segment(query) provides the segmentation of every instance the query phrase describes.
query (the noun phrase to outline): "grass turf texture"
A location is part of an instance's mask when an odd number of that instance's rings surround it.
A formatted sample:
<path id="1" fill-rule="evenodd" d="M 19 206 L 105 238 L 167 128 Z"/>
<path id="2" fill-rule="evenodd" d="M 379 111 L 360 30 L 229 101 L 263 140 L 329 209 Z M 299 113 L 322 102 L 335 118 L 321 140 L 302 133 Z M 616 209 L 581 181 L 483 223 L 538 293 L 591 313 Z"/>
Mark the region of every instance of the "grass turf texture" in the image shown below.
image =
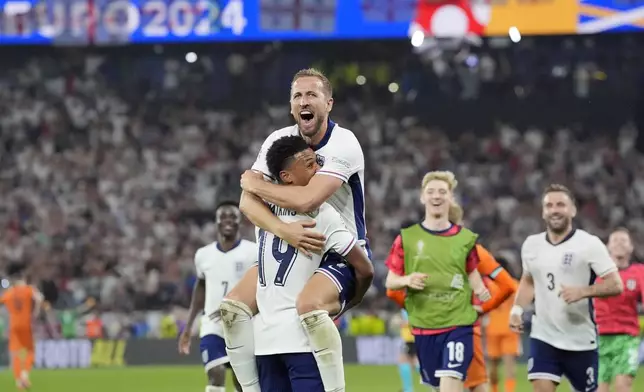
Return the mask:
<path id="1" fill-rule="evenodd" d="M 73 370 L 35 370 L 32 375 L 33 387 L 30 392 L 78 392 L 82 391 L 103 392 L 177 392 L 204 391 L 206 379 L 203 370 L 198 367 L 141 367 Z M 396 366 L 379 366 L 347 365 L 346 370 L 347 391 L 352 392 L 399 392 L 400 386 Z M 1 369 L 0 374 L 0 391 L 4 392 L 15 391 L 14 383 L 10 369 Z M 526 379 L 526 370 L 523 365 L 519 370 L 516 392 L 531 392 L 530 386 Z M 635 382 L 633 391 L 644 391 L 644 368 L 641 368 Z M 429 391 L 427 387 L 416 384 L 415 391 Z M 570 391 L 568 384 L 564 382 L 558 390 L 563 391 Z M 232 387 L 228 386 L 228 391 L 233 391 Z"/>

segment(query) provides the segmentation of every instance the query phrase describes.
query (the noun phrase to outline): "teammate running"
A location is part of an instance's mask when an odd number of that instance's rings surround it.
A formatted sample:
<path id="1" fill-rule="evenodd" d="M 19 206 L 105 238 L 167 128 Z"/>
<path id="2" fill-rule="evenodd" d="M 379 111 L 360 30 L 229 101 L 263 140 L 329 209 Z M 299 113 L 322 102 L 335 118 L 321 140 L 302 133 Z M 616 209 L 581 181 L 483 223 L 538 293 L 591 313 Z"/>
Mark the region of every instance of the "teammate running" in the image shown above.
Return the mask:
<path id="1" fill-rule="evenodd" d="M 325 352 L 315 353 L 315 347 L 323 345 L 316 340 L 326 337 L 309 333 L 328 319 L 328 314 L 341 314 L 349 301 L 360 302 L 370 285 L 373 277 L 373 267 L 357 240 L 346 227 L 339 213 L 327 203 L 323 203 L 319 209 L 308 215 L 300 214 L 292 210 L 276 207 L 273 212 L 285 222 L 307 219 L 311 216 L 315 216 L 317 227 L 326 237 L 326 244 L 321 255 L 307 256 L 272 233 L 260 230 L 259 237 L 259 286 L 257 292 L 257 304 L 260 312 L 255 318 L 255 352 L 257 356 L 260 389 L 264 391 L 295 392 L 322 392 L 329 389 L 322 382 L 321 374 L 324 368 L 318 368 L 319 363 L 324 364 Z M 305 186 L 318 170 L 315 153 L 300 136 L 288 136 L 276 140 L 266 153 L 267 165 L 271 173 L 287 186 Z M 324 309 L 327 314 L 310 315 L 301 311 L 302 298 L 321 296 L 326 294 L 305 291 L 332 281 L 338 289 L 327 298 L 320 297 L 320 302 L 331 305 Z M 346 263 L 345 259 L 355 270 L 355 277 Z M 345 391 L 343 386 L 332 391 Z M 333 275 L 328 275 L 328 271 L 334 271 Z"/>
<path id="2" fill-rule="evenodd" d="M 326 201 L 340 213 L 349 231 L 356 237 L 366 253 L 370 255 L 366 237 L 364 210 L 364 156 L 359 142 L 352 132 L 332 122 L 328 117 L 333 105 L 332 88 L 328 79 L 316 69 L 306 69 L 295 74 L 291 87 L 291 112 L 297 124 L 275 131 L 264 142 L 252 170 L 243 174 L 241 183 L 243 191 L 240 203 L 241 210 L 254 225 L 282 239 L 307 256 L 320 251 L 325 247 L 324 236 L 310 229 L 316 225 L 311 219 L 287 223 L 276 217 L 264 202 L 301 213 L 313 212 Z M 319 321 L 319 325 L 308 334 L 321 337 L 311 340 L 325 386 L 330 391 L 344 389 L 344 377 L 341 340 L 334 323 L 325 310 L 337 302 L 340 289 L 335 283 L 343 278 L 335 270 L 322 266 L 328 279 L 317 279 L 309 283 L 313 286 L 305 289 L 299 303 L 299 312 Z M 227 349 L 232 365 L 245 392 L 258 392 L 258 378 L 254 355 L 253 327 L 250 320 L 257 312 L 256 296 L 258 273 L 257 268 L 252 268 L 221 303 L 222 317 L 230 319 L 224 326 Z M 306 186 L 286 186 L 264 181 L 264 177 L 272 178 L 266 162 L 266 152 L 277 139 L 296 135 L 302 136 L 317 154 L 317 163 L 321 168 Z M 334 298 L 332 303 L 323 303 L 322 299 Z M 346 305 L 350 307 L 356 304 L 357 298 Z M 324 361 L 319 353 L 324 353 Z"/>
<path id="3" fill-rule="evenodd" d="M 190 305 L 189 316 L 187 323 L 180 336 L 179 343 L 179 352 L 187 356 L 190 352 L 191 337 L 194 321 L 199 314 L 205 314 L 201 317 L 200 336 L 200 349 L 204 366 L 208 377 L 208 385 L 204 391 L 209 392 L 225 392 L 226 374 L 226 368 L 229 362 L 223 337 L 222 323 L 218 313 L 219 306 L 228 289 L 238 282 L 244 274 L 257 260 L 257 247 L 255 243 L 240 239 L 239 230 L 241 219 L 241 213 L 236 203 L 232 202 L 222 202 L 217 207 L 215 211 L 218 230 L 217 235 L 217 241 L 201 248 L 195 253 L 195 264 L 197 275 L 197 281 L 194 287 Z M 237 392 L 242 390 L 235 376 L 233 379 Z"/>
<path id="4" fill-rule="evenodd" d="M 552 392 L 556 390 L 562 376 L 566 376 L 575 390 L 589 392 L 597 391 L 597 373 L 598 369 L 597 336 L 592 298 L 619 295 L 623 290 L 622 282 L 616 267 L 605 246 L 599 238 L 582 230 L 573 228 L 572 221 L 576 214 L 574 198 L 569 189 L 562 185 L 552 184 L 545 189 L 542 200 L 542 216 L 546 224 L 546 232 L 528 236 L 522 247 L 521 254 L 523 265 L 523 273 L 510 318 L 510 325 L 517 333 L 523 330 L 522 310 L 534 300 L 535 304 L 530 341 L 530 356 L 528 364 L 528 377 L 535 392 Z M 595 276 L 602 277 L 601 281 L 595 283 Z"/>
<path id="5" fill-rule="evenodd" d="M 479 257 L 478 271 L 483 276 L 491 295 L 489 300 L 475 307 L 480 314 L 485 314 L 494 310 L 503 303 L 507 302 L 508 298 L 514 294 L 517 288 L 517 283 L 512 277 L 481 244 L 476 244 L 476 251 Z M 474 347 L 473 358 L 467 372 L 464 387 L 473 392 L 487 392 L 487 386 L 488 380 L 480 326 L 476 325 L 474 329 Z M 405 290 L 387 290 L 387 296 L 404 309 Z M 449 212 L 449 221 L 455 223 L 460 223 L 462 219 L 462 209 L 455 202 Z M 406 382 L 403 378 L 403 386 L 411 382 L 411 374 Z"/>
<path id="6" fill-rule="evenodd" d="M 0 305 L 6 306 L 9 316 L 9 352 L 17 388 L 21 390 L 31 388 L 30 374 L 34 361 L 34 352 L 33 321 L 39 316 L 44 297 L 35 287 L 28 285 L 24 274 L 24 270 L 21 266 L 19 270 L 9 271 L 14 279 L 12 287 L 5 291 L 0 298 Z"/>
<path id="7" fill-rule="evenodd" d="M 633 247 L 629 231 L 624 228 L 618 228 L 611 233 L 608 242 L 608 251 L 619 269 L 619 273 L 624 284 L 624 292 L 619 296 L 608 298 L 595 298 L 596 316 L 599 332 L 599 392 L 609 392 L 612 383 L 616 392 L 631 392 L 634 378 L 639 367 L 639 360 L 638 355 L 640 343 L 640 325 L 638 315 L 638 303 L 644 299 L 644 265 L 630 263 Z"/>
<path id="8" fill-rule="evenodd" d="M 490 299 L 477 268 L 479 257 L 475 247 L 478 236 L 469 230 L 449 221 L 448 212 L 453 203 L 453 191 L 457 184 L 452 172 L 430 172 L 422 179 L 421 200 L 425 206 L 425 221 L 402 230 L 400 235 L 396 238 L 386 263 L 389 269 L 385 284 L 391 290 L 407 289 L 405 304 L 413 330 L 423 381 L 443 392 L 461 392 L 468 367 L 472 361 L 474 346 L 474 325 L 479 316 L 472 304 L 472 291 L 483 301 Z"/>

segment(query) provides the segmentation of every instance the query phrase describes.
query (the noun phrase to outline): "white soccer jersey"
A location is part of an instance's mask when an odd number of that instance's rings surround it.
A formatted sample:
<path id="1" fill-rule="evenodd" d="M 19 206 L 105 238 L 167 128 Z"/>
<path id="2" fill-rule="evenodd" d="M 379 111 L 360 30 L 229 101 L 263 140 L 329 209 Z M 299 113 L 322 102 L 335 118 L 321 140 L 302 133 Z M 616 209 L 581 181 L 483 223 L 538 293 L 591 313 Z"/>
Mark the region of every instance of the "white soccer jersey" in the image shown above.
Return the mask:
<path id="1" fill-rule="evenodd" d="M 345 183 L 326 201 L 340 213 L 347 227 L 358 240 L 360 244 L 364 246 L 366 242 L 365 207 L 364 196 L 364 171 L 365 167 L 364 156 L 360 143 L 353 132 L 334 123 L 329 121 L 327 132 L 319 145 L 312 147 L 318 156 L 321 168 L 316 175 L 329 175 L 340 179 Z M 299 135 L 299 128 L 295 125 L 277 130 L 270 134 L 264 142 L 252 169 L 261 172 L 265 175 L 271 177 L 266 162 L 266 154 L 271 145 L 278 139 L 287 136 Z"/>
<path id="2" fill-rule="evenodd" d="M 197 250 L 194 260 L 198 279 L 204 279 L 206 283 L 205 304 L 200 329 L 200 337 L 212 334 L 224 337 L 220 320 L 210 320 L 209 316 L 217 311 L 223 298 L 231 288 L 235 286 L 245 273 L 257 260 L 257 245 L 253 242 L 241 239 L 233 248 L 226 252 L 221 250 L 217 242 L 212 243 Z"/>
<path id="3" fill-rule="evenodd" d="M 258 235 L 259 249 L 259 278 L 257 293 L 257 301 L 259 313 L 254 319 L 255 343 L 255 355 L 267 355 L 289 353 L 312 352 L 300 321 L 296 308 L 296 299 L 323 259 L 322 255 L 305 256 L 279 238 L 268 232 L 260 231 Z M 328 204 L 324 202 L 316 214 L 303 215 L 278 207 L 272 208 L 276 215 L 285 222 L 292 222 L 313 217 L 317 223 L 315 228 L 327 237 L 324 254 L 332 252 L 345 256 L 356 243 L 356 239 L 346 227 L 339 213 Z"/>
<path id="4" fill-rule="evenodd" d="M 610 257 L 606 247 L 599 238 L 583 230 L 577 229 L 564 241 L 556 245 L 550 243 L 545 232 L 527 237 L 522 247 L 521 254 L 524 272 L 533 277 L 535 290 L 535 313 L 532 318 L 532 326 L 531 337 L 541 340 L 559 349 L 573 351 L 594 350 L 597 346 L 597 333 L 592 299 L 584 299 L 572 304 L 567 304 L 559 295 L 562 286 L 586 286 L 593 283 L 596 276 L 602 277 L 618 269 Z"/>

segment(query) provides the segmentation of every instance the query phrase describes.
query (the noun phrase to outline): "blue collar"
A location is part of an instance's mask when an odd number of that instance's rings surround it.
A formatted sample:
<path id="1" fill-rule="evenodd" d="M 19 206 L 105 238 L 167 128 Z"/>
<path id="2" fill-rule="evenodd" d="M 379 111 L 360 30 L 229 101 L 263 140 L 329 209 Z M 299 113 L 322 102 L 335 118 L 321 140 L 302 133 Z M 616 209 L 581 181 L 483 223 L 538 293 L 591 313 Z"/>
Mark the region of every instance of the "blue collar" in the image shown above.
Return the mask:
<path id="1" fill-rule="evenodd" d="M 311 146 L 314 151 L 316 151 L 324 147 L 328 142 L 331 136 L 333 130 L 336 124 L 329 118 L 327 124 L 327 129 L 325 134 L 323 138 L 317 145 L 313 146 Z"/>
<path id="2" fill-rule="evenodd" d="M 221 247 L 220 243 L 218 241 L 216 244 L 218 250 L 223 253 L 227 253 L 233 250 L 239 246 L 241 242 L 241 239 L 238 239 L 228 251 L 223 250 Z"/>

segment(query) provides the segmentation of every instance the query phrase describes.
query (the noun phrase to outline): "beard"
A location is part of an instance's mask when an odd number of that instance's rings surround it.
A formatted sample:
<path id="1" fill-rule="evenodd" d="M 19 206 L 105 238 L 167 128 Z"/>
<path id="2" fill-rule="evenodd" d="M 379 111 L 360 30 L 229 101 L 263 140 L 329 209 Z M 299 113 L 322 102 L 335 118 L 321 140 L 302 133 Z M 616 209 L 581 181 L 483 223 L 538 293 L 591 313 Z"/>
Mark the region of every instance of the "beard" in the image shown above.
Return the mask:
<path id="1" fill-rule="evenodd" d="M 316 115 L 315 118 L 315 122 L 313 130 L 304 131 L 303 120 L 298 117 L 296 121 L 301 134 L 308 142 L 312 138 L 318 133 L 319 133 L 326 119 L 322 116 Z"/>
<path id="2" fill-rule="evenodd" d="M 571 223 L 571 219 L 569 218 L 563 218 L 560 223 L 551 223 L 550 220 L 547 220 L 546 223 L 548 230 L 555 234 L 562 234 L 570 227 Z"/>

